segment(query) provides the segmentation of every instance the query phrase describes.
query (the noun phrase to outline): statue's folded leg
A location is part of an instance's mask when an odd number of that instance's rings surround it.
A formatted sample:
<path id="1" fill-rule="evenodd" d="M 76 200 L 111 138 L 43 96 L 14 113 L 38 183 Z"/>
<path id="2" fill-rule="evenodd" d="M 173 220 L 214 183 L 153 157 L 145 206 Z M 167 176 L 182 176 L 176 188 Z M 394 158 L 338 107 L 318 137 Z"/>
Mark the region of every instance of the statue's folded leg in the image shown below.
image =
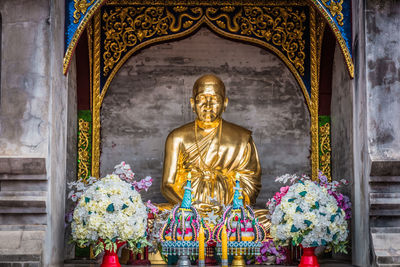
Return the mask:
<path id="1" fill-rule="evenodd" d="M 254 209 L 255 215 L 261 225 L 267 230 L 268 238 L 272 238 L 269 233 L 270 231 L 271 223 L 269 219 L 267 218 L 268 210 L 264 209 Z"/>

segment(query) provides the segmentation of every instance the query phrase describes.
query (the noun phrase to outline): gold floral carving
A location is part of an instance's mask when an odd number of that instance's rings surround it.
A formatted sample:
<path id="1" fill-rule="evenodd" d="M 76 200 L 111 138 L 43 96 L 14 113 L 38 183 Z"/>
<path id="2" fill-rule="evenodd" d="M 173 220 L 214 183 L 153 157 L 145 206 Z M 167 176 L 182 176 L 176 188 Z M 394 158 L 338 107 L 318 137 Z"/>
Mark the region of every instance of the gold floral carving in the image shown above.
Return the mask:
<path id="1" fill-rule="evenodd" d="M 93 103 L 92 118 L 93 118 L 92 137 L 92 176 L 98 178 L 100 177 L 100 130 L 101 126 L 100 121 L 100 110 L 101 108 L 100 93 L 100 47 L 101 43 L 100 42 L 101 20 L 100 13 L 97 13 L 94 17 L 94 30 L 93 63 L 93 95 L 92 99 Z"/>
<path id="2" fill-rule="evenodd" d="M 319 135 L 320 163 L 319 161 L 320 166 L 320 170 L 325 174 L 329 181 L 331 180 L 331 148 L 330 129 L 330 125 L 329 123 L 325 123 L 324 125 L 319 126 Z"/>
<path id="3" fill-rule="evenodd" d="M 90 137 L 89 132 L 90 134 L 90 123 L 80 118 L 78 124 L 79 135 L 78 136 L 78 178 L 84 180 L 86 180 L 89 176 L 90 157 L 88 156 L 90 155 L 89 151 Z"/>
<path id="4" fill-rule="evenodd" d="M 175 6 L 173 15 L 166 6 L 142 7 L 120 7 L 104 12 L 102 17 L 104 24 L 103 29 L 105 33 L 103 60 L 104 64 L 102 72 L 103 76 L 107 76 L 114 67 L 120 60 L 123 53 L 151 38 L 170 35 L 191 28 L 198 21 L 203 19 L 203 13 L 206 19 L 215 23 L 217 27 L 227 32 L 243 36 L 256 37 L 279 48 L 303 77 L 305 70 L 305 44 L 304 35 L 306 15 L 302 12 L 295 10 L 291 7 L 260 7 L 248 6 L 236 8 L 232 6 L 210 7 L 205 8 L 201 7 Z"/>
<path id="5" fill-rule="evenodd" d="M 103 29 L 105 33 L 103 60 L 104 60 L 103 75 L 107 76 L 109 72 L 121 58 L 121 55 L 130 48 L 138 45 L 148 38 L 164 36 L 178 32 L 183 28 L 184 29 L 191 27 L 195 21 L 199 20 L 203 14 L 202 8 L 198 7 L 190 8 L 191 13 L 186 12 L 189 7 L 176 6 L 173 11 L 181 13 L 177 18 L 166 8 L 161 6 L 151 7 L 145 7 L 118 7 L 111 11 L 103 13 L 103 18 L 104 24 Z"/>
<path id="6" fill-rule="evenodd" d="M 318 169 L 319 165 L 318 148 L 318 122 L 319 82 L 319 78 L 317 48 L 317 42 L 316 19 L 316 12 L 312 9 L 310 12 L 310 44 L 311 76 L 311 105 L 310 109 L 311 121 L 311 159 L 312 175 L 312 179 L 315 180 L 318 178 Z"/>
<path id="7" fill-rule="evenodd" d="M 295 67 L 303 77 L 305 69 L 304 65 L 305 57 L 305 45 L 304 34 L 306 17 L 305 13 L 295 10 L 291 7 L 266 7 L 268 6 L 261 7 L 247 6 L 237 9 L 231 6 L 219 7 L 221 8 L 211 7 L 207 8 L 205 12 L 207 19 L 216 23 L 218 27 L 226 31 L 244 36 L 250 36 L 259 38 L 280 48 L 289 60 Z"/>
<path id="8" fill-rule="evenodd" d="M 79 22 L 79 20 L 83 14 L 84 15 L 87 11 L 87 9 L 97 0 L 90 0 L 88 3 L 87 0 L 74 0 L 74 6 L 75 10 L 73 15 L 75 24 Z"/>
<path id="9" fill-rule="evenodd" d="M 336 18 L 337 21 L 339 26 L 343 26 L 344 25 L 343 21 L 344 17 L 342 12 L 342 8 L 343 0 L 322 0 L 322 2 L 326 8 L 328 8 L 333 18 L 337 17 Z"/>

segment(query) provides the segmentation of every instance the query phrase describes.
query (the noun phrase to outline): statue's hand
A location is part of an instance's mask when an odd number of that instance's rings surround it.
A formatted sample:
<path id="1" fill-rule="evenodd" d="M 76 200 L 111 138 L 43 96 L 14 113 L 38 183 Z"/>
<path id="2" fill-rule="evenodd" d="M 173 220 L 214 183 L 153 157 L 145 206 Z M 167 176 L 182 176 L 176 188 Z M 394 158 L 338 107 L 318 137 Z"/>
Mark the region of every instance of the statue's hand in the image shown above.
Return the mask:
<path id="1" fill-rule="evenodd" d="M 217 205 L 213 205 L 205 203 L 194 203 L 193 206 L 195 206 L 198 211 L 203 214 L 208 213 L 214 211 L 214 213 L 221 213 L 222 211 L 222 207 Z"/>

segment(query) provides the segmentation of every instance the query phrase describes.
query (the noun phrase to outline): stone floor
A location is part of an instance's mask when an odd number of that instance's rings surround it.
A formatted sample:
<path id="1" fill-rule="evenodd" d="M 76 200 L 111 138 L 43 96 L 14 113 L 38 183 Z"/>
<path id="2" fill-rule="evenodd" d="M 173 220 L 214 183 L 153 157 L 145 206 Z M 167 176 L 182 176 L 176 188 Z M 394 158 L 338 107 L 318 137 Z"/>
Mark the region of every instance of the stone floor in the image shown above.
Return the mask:
<path id="1" fill-rule="evenodd" d="M 319 262 L 321 267 L 352 267 L 353 265 L 347 263 L 331 261 L 326 262 L 322 261 L 320 262 Z M 100 264 L 65 264 L 64 267 L 96 267 L 100 266 Z M 282 265 L 267 265 L 270 267 L 280 267 L 284 265 Z M 169 265 L 167 265 L 153 265 L 159 267 L 165 267 Z M 286 267 L 297 267 L 297 265 L 286 265 Z M 122 267 L 129 267 L 133 265 L 131 265 L 122 265 Z M 260 265 L 248 265 L 249 267 L 254 266 L 261 267 Z M 137 266 L 135 267 L 139 267 L 141 266 Z"/>

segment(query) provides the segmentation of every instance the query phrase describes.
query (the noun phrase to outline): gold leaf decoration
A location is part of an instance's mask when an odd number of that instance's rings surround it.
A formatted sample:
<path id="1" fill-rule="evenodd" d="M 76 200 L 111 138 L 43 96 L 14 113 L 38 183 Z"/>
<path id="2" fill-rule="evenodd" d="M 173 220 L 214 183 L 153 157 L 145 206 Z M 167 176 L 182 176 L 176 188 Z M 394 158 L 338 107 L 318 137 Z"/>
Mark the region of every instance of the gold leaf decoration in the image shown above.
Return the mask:
<path id="1" fill-rule="evenodd" d="M 330 182 L 331 178 L 331 149 L 330 128 L 330 123 L 328 122 L 324 124 L 319 126 L 319 131 L 320 159 L 319 161 L 320 169 L 327 177 Z"/>
<path id="2" fill-rule="evenodd" d="M 188 14 L 186 7 L 174 7 L 175 12 L 187 12 L 182 13 L 177 16 L 173 14 L 164 6 L 143 7 L 116 7 L 108 11 L 104 11 L 102 18 L 104 23 L 103 30 L 105 33 L 103 60 L 104 65 L 103 70 L 103 75 L 107 76 L 121 58 L 122 54 L 130 48 L 134 47 L 151 38 L 164 36 L 179 32 L 183 28 L 189 28 L 193 23 L 201 18 L 203 14 L 201 8 L 192 8 L 191 10 L 194 15 Z M 183 22 L 184 18 L 187 21 Z"/>
<path id="3" fill-rule="evenodd" d="M 342 11 L 342 8 L 343 0 L 322 0 L 322 2 L 326 8 L 330 11 L 331 15 L 335 18 L 335 16 L 337 21 L 339 25 L 339 26 L 343 26 L 344 24 L 343 20 L 344 18 Z"/>
<path id="4" fill-rule="evenodd" d="M 89 141 L 90 136 L 89 131 L 90 133 L 90 123 L 80 118 L 78 124 L 78 129 L 79 133 L 78 138 L 78 175 L 79 179 L 86 180 L 89 176 L 89 165 L 90 167 L 89 149 L 90 139 Z"/>
<path id="5" fill-rule="evenodd" d="M 87 0 L 74 0 L 74 6 L 75 10 L 73 15 L 75 24 L 78 23 L 81 16 L 85 14 L 87 10 L 95 1 L 96 0 L 90 0 L 88 3 Z"/>
<path id="6" fill-rule="evenodd" d="M 306 15 L 303 11 L 296 10 L 291 7 L 267 7 L 245 6 L 242 8 L 238 9 L 234 15 L 221 12 L 215 7 L 210 7 L 206 9 L 206 15 L 209 20 L 215 22 L 217 26 L 232 33 L 251 37 L 255 36 L 267 42 L 270 42 L 284 52 L 289 60 L 303 77 L 305 70 L 304 63 L 306 55 L 305 52 L 305 43 L 304 36 Z"/>

